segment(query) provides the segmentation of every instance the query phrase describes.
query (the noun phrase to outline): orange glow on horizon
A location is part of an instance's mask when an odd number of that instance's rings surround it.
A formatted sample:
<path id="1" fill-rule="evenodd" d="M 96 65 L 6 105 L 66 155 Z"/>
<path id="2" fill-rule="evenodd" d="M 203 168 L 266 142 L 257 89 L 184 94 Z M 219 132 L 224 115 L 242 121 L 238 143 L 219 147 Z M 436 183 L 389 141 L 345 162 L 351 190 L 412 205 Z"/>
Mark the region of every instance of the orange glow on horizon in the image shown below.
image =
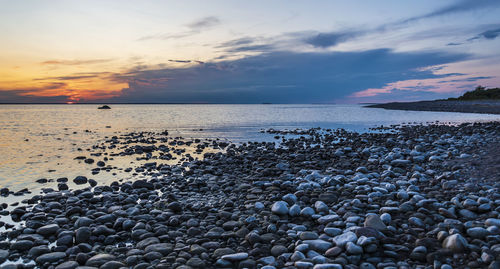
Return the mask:
<path id="1" fill-rule="evenodd" d="M 28 67 L 23 70 L 18 69 L 13 72 L 4 72 L 0 65 L 0 74 L 7 74 L 10 76 L 0 76 L 0 92 L 11 92 L 17 96 L 23 97 L 66 97 L 66 103 L 74 103 L 82 100 L 87 101 L 91 101 L 120 96 L 122 89 L 129 87 L 127 81 L 118 81 L 114 79 L 111 72 L 85 72 L 67 73 L 61 73 L 60 70 L 34 70 Z"/>

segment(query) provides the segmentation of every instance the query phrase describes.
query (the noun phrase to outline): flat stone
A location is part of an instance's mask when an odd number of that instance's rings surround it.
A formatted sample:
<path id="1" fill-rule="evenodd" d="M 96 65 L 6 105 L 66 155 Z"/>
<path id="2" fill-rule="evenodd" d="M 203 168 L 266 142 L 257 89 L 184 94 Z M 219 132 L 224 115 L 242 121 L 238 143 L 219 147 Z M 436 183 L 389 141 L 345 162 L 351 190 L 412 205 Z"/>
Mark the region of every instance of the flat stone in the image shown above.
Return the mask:
<path id="1" fill-rule="evenodd" d="M 479 227 L 475 227 L 467 229 L 467 235 L 468 235 L 473 238 L 480 239 L 482 239 L 486 237 L 490 233 L 485 228 Z"/>
<path id="2" fill-rule="evenodd" d="M 330 242 L 321 239 L 318 239 L 314 240 L 304 240 L 303 243 L 309 245 L 309 248 L 320 252 L 323 253 L 331 247 L 332 247 L 333 244 Z"/>
<path id="3" fill-rule="evenodd" d="M 232 261 L 230 262 L 241 261 L 247 259 L 249 255 L 248 254 L 248 253 L 241 252 L 239 253 L 225 255 L 221 257 L 223 260 Z"/>
<path id="4" fill-rule="evenodd" d="M 44 236 L 52 235 L 56 233 L 60 228 L 59 225 L 55 224 L 50 224 L 41 227 L 36 230 L 37 233 Z"/>
<path id="5" fill-rule="evenodd" d="M 95 267 L 99 267 L 109 261 L 115 260 L 117 258 L 113 255 L 107 254 L 97 254 L 86 261 L 85 265 L 88 266 Z"/>
<path id="6" fill-rule="evenodd" d="M 317 219 L 317 222 L 321 224 L 326 224 L 334 221 L 339 220 L 339 216 L 338 215 L 328 214 L 330 215 L 321 216 L 321 217 Z"/>
<path id="7" fill-rule="evenodd" d="M 219 257 L 231 254 L 234 254 L 235 252 L 235 251 L 229 248 L 219 248 L 215 250 L 213 254 L 215 257 Z"/>
<path id="8" fill-rule="evenodd" d="M 29 251 L 28 254 L 30 257 L 35 258 L 41 255 L 46 253 L 50 253 L 51 252 L 48 247 L 49 246 L 43 245 L 41 245 L 39 246 L 32 247 Z"/>
<path id="9" fill-rule="evenodd" d="M 340 264 L 335 264 L 326 263 L 322 264 L 317 264 L 312 268 L 315 269 L 341 269 L 344 267 Z"/>
<path id="10" fill-rule="evenodd" d="M 356 242 L 358 238 L 355 233 L 351 232 L 346 232 L 346 233 L 336 236 L 333 240 L 336 244 L 336 246 L 343 247 L 348 243 L 346 242 Z"/>
<path id="11" fill-rule="evenodd" d="M 148 246 L 153 244 L 157 244 L 161 242 L 160 241 L 157 237 L 150 237 L 141 241 L 136 244 L 136 248 L 140 249 L 144 249 Z"/>
<path id="12" fill-rule="evenodd" d="M 341 234 L 342 232 L 342 230 L 338 228 L 326 227 L 325 227 L 323 231 L 325 231 L 323 232 L 329 236 L 333 237 Z"/>
<path id="13" fill-rule="evenodd" d="M 485 221 L 485 225 L 489 227 L 490 226 L 495 226 L 500 227 L 500 219 L 497 219 L 489 218 Z"/>
<path id="14" fill-rule="evenodd" d="M 34 244 L 32 241 L 28 240 L 19 240 L 11 244 L 10 248 L 13 250 L 18 250 L 22 251 L 30 249 Z"/>
<path id="15" fill-rule="evenodd" d="M 146 253 L 151 252 L 158 252 L 165 256 L 169 254 L 173 251 L 173 247 L 171 244 L 165 243 L 159 243 L 157 244 L 152 244 L 146 247 L 145 250 Z"/>
<path id="16" fill-rule="evenodd" d="M 66 258 L 66 253 L 62 252 L 53 252 L 49 253 L 43 254 L 36 258 L 36 262 L 39 264 L 49 263 L 53 263 L 65 258 Z"/>
<path id="17" fill-rule="evenodd" d="M 80 265 L 75 261 L 69 261 L 62 263 L 56 266 L 55 269 L 74 269 L 78 267 Z"/>
<path id="18" fill-rule="evenodd" d="M 317 233 L 309 231 L 305 231 L 300 233 L 299 238 L 302 240 L 313 240 L 318 238 L 319 237 Z"/>
<path id="19" fill-rule="evenodd" d="M 122 263 L 117 261 L 108 261 L 99 267 L 99 269 L 118 269 L 122 267 L 125 267 L 125 264 Z"/>

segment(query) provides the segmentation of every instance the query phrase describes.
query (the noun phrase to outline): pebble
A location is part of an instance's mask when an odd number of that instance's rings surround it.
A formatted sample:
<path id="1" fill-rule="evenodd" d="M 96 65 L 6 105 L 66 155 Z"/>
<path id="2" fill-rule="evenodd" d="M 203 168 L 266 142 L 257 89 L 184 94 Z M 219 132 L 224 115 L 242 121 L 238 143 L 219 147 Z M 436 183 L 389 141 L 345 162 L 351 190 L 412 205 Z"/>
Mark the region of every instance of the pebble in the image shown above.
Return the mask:
<path id="1" fill-rule="evenodd" d="M 462 235 L 458 234 L 454 234 L 445 238 L 443 242 L 442 247 L 451 251 L 454 253 L 460 253 L 465 251 L 467 247 L 468 243 L 467 241 Z"/>
<path id="2" fill-rule="evenodd" d="M 236 254 L 230 254 L 224 255 L 221 257 L 224 261 L 225 260 L 232 262 L 235 262 L 247 259 L 249 257 L 248 253 L 234 253 Z"/>
<path id="3" fill-rule="evenodd" d="M 287 203 L 284 201 L 278 201 L 273 204 L 271 210 L 274 214 L 281 215 L 287 215 L 289 211 Z"/>
<path id="4" fill-rule="evenodd" d="M 280 133 L 279 143 L 257 142 L 238 145 L 216 140 L 210 141 L 185 139 L 142 132 L 123 137 L 117 133 L 88 153 L 104 161 L 98 161 L 98 171 L 113 169 L 107 159 L 129 156 L 140 162 L 127 169 L 132 178 L 124 178 L 105 186 L 81 176 L 74 180 L 90 184 L 70 190 L 65 180 L 57 180 L 58 189 L 44 188 L 43 193 L 12 204 L 0 203 L 0 215 L 10 215 L 13 222 L 23 224 L 13 229 L 10 223 L 0 223 L 9 232 L 0 232 L 0 263 L 8 259 L 34 263 L 39 267 L 58 268 L 166 268 L 367 268 L 439 268 L 467 266 L 473 268 L 495 268 L 499 251 L 500 223 L 498 209 L 500 205 L 499 185 L 486 173 L 484 178 L 475 177 L 471 160 L 478 160 L 478 167 L 482 166 L 481 159 L 497 140 L 499 128 L 496 124 L 480 123 L 479 127 L 465 124 L 460 127 L 447 125 L 400 127 L 398 133 L 355 133 L 314 129 L 289 131 L 297 135 L 289 138 Z M 188 143 L 196 146 L 197 157 L 190 156 L 179 147 Z M 180 165 L 170 165 L 158 160 L 178 160 Z M 466 152 L 474 158 L 457 158 Z M 3 196 L 15 193 L 2 189 Z"/>

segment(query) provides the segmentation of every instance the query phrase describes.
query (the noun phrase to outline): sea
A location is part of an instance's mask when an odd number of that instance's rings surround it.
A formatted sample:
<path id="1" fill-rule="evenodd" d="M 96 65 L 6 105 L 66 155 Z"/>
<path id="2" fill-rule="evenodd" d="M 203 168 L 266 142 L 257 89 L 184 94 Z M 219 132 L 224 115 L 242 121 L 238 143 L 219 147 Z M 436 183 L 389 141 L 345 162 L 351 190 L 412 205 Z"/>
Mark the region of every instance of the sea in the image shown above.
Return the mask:
<path id="1" fill-rule="evenodd" d="M 113 136 L 135 132 L 168 132 L 171 137 L 179 136 L 188 139 L 216 139 L 233 143 L 243 143 L 249 141 L 275 141 L 274 135 L 261 132 L 268 129 L 289 130 L 317 127 L 326 128 L 342 128 L 349 131 L 370 132 L 370 128 L 398 124 L 423 124 L 434 123 L 457 124 L 468 122 L 500 120 L 500 115 L 460 113 L 387 110 L 378 108 L 367 108 L 360 105 L 278 105 L 274 104 L 234 105 L 198 104 L 194 105 L 178 104 L 160 104 L 156 105 L 136 104 L 111 105 L 110 110 L 99 110 L 98 105 L 84 104 L 70 105 L 0 105 L 0 188 L 8 187 L 12 192 L 27 188 L 34 194 L 40 193 L 44 187 L 57 189 L 57 178 L 68 177 L 70 188 L 77 188 L 72 183 L 73 178 L 80 175 L 94 179 L 100 184 L 108 184 L 114 181 L 133 179 L 131 174 L 118 170 L 91 175 L 91 169 L 97 166 L 74 159 L 79 156 L 89 156 L 90 149 Z M 129 156 L 106 161 L 115 167 L 134 166 L 137 160 Z M 40 184 L 35 181 L 42 178 L 48 179 L 48 183 Z M 12 202 L 16 199 L 0 197 L 0 201 Z M 95 156 L 96 161 L 101 159 Z"/>

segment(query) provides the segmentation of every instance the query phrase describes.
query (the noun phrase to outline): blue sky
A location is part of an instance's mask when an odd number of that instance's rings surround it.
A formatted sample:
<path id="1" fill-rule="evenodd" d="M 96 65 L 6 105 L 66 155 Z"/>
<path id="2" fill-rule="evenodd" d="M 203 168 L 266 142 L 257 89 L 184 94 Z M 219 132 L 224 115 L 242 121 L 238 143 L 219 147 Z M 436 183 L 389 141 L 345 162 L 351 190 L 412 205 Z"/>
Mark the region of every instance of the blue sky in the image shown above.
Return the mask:
<path id="1" fill-rule="evenodd" d="M 0 36 L 0 102 L 63 102 L 244 103 L 346 103 L 424 100 L 456 96 L 479 85 L 498 87 L 500 83 L 500 1 L 485 0 L 453 1 L 170 1 L 0 1 Z"/>

